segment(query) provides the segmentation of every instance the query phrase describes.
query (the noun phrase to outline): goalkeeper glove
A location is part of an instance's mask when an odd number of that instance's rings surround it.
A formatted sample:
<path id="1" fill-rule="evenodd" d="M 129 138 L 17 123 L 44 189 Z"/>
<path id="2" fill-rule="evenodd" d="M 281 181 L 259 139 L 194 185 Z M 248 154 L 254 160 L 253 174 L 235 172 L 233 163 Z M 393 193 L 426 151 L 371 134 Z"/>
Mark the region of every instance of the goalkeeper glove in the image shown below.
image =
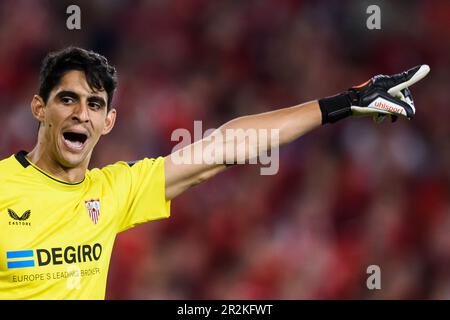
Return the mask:
<path id="1" fill-rule="evenodd" d="M 357 116 L 372 116 L 377 122 L 381 122 L 388 115 L 394 123 L 399 115 L 412 119 L 415 114 L 415 108 L 411 93 L 408 87 L 417 82 L 426 76 L 430 70 L 429 65 L 419 65 L 404 72 L 390 76 L 382 75 L 375 76 L 363 84 L 353 87 L 346 91 L 337 95 L 318 100 L 322 114 L 322 124 L 329 123 L 333 123 L 350 115 Z"/>

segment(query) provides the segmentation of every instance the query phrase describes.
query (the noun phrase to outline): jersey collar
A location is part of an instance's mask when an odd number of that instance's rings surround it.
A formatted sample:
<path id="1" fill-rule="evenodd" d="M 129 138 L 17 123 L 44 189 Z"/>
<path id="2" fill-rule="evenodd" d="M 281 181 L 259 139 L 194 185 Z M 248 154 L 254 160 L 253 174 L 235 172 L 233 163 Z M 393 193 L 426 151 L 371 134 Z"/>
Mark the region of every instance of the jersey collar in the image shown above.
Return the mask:
<path id="1" fill-rule="evenodd" d="M 25 168 L 26 168 L 31 165 L 31 166 L 44 175 L 49 178 L 59 183 L 67 185 L 78 185 L 84 182 L 85 178 L 81 181 L 76 183 L 69 183 L 54 177 L 42 170 L 34 164 L 29 161 L 25 156 L 29 153 L 26 151 L 22 150 L 15 154 L 15 156 L 16 160 Z"/>

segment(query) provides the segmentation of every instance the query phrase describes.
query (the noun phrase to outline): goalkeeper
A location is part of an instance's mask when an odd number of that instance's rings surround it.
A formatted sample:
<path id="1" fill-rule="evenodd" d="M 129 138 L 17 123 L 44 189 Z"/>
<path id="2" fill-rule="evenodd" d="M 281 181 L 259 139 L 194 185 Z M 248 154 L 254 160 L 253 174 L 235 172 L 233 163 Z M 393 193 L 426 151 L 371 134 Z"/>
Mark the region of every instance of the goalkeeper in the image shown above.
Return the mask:
<path id="1" fill-rule="evenodd" d="M 69 48 L 49 54 L 42 63 L 38 93 L 33 96 L 30 110 L 39 123 L 37 142 L 31 152 L 21 151 L 0 162 L 0 299 L 104 299 L 110 258 L 116 234 L 145 222 L 169 217 L 171 201 L 189 188 L 212 177 L 227 168 L 227 164 L 251 156 L 251 150 L 261 150 L 260 141 L 238 141 L 245 148 L 239 148 L 232 158 L 219 163 L 175 162 L 176 156 L 198 156 L 197 152 L 206 148 L 216 154 L 225 154 L 233 141 L 224 140 L 221 144 L 213 143 L 206 137 L 165 157 L 147 158 L 129 163 L 119 162 L 100 168 L 88 169 L 93 150 L 101 136 L 108 134 L 113 128 L 117 113 L 111 103 L 117 82 L 115 69 L 99 54 L 76 47 Z M 370 116 L 379 121 L 387 117 L 393 122 L 400 117 L 411 119 L 415 114 L 415 107 L 409 87 L 424 77 L 429 71 L 428 65 L 422 65 L 392 76 L 375 76 L 365 83 L 351 88 L 337 95 L 270 112 L 236 118 L 221 126 L 211 136 L 229 129 L 279 129 L 279 139 L 264 147 L 270 149 L 286 144 L 323 124 L 332 123 L 351 116 Z"/>

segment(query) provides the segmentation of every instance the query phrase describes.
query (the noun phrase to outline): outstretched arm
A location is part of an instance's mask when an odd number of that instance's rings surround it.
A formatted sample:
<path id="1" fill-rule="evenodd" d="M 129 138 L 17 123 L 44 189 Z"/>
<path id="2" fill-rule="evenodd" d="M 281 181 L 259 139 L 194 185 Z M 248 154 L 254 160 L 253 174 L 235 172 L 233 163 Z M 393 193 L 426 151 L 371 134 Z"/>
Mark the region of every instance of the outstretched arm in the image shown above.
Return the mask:
<path id="1" fill-rule="evenodd" d="M 392 76 L 377 75 L 361 85 L 354 87 L 337 95 L 265 113 L 240 117 L 227 122 L 208 136 L 165 157 L 166 199 L 171 200 L 189 188 L 212 177 L 226 168 L 228 164 L 237 163 L 256 157 L 263 153 L 288 143 L 294 140 L 322 124 L 331 123 L 352 115 L 361 116 L 371 116 L 378 121 L 384 119 L 387 115 L 394 122 L 398 116 L 403 116 L 409 119 L 413 118 L 416 110 L 408 87 L 423 78 L 429 71 L 429 66 L 422 65 Z M 231 131 L 243 134 L 226 134 Z M 259 132 L 266 132 L 266 135 L 260 135 Z M 248 130 L 257 133 L 251 135 Z M 277 133 L 272 137 L 271 132 Z"/>
<path id="2" fill-rule="evenodd" d="M 247 160 L 271 149 L 288 143 L 320 125 L 322 118 L 318 102 L 313 101 L 299 105 L 259 114 L 239 117 L 226 123 L 205 138 L 174 152 L 165 158 L 166 199 L 172 199 L 192 186 L 206 180 L 227 168 L 227 164 L 236 163 L 240 160 Z M 270 137 L 270 132 L 278 132 L 278 139 Z M 261 138 L 260 132 L 268 132 L 267 138 Z M 209 153 L 213 155 L 214 161 L 207 161 Z M 257 134 L 250 135 L 247 130 L 251 130 Z M 232 131 L 243 134 L 226 134 Z"/>

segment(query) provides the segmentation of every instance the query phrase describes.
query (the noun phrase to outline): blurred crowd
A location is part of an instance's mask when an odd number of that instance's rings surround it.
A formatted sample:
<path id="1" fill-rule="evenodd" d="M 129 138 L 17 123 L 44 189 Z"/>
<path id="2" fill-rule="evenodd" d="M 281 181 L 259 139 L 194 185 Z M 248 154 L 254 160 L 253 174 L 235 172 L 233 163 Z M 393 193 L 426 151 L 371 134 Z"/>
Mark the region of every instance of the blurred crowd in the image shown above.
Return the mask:
<path id="1" fill-rule="evenodd" d="M 215 128 L 237 116 L 267 111 L 334 94 L 379 73 L 392 74 L 422 63 L 431 65 L 430 76 L 412 88 L 417 110 L 415 120 L 400 119 L 395 123 L 376 124 L 370 119 L 349 119 L 319 128 L 280 150 L 280 170 L 276 176 L 260 176 L 258 165 L 244 165 L 232 168 L 176 198 L 172 204 L 172 216 L 168 219 L 144 224 L 118 235 L 111 263 L 107 293 L 109 299 L 450 299 L 450 94 L 450 1 L 379 1 L 381 12 L 381 30 L 368 30 L 366 7 L 378 1 L 322 1 L 280 0 L 219 1 L 198 0 L 100 1 L 3 0 L 0 4 L 0 153 L 2 159 L 21 149 L 31 150 L 36 140 L 37 124 L 29 111 L 29 102 L 36 91 L 40 61 L 48 51 L 76 44 L 103 53 L 118 70 L 119 84 L 114 103 L 118 110 L 118 121 L 112 133 L 102 139 L 93 154 L 92 166 L 169 154 L 176 143 L 170 139 L 172 131 L 178 128 L 193 130 L 194 120 L 203 120 L 203 128 Z M 81 7 L 81 30 L 68 30 L 66 9 L 72 3 Z M 369 290 L 366 285 L 369 265 L 378 265 L 381 271 L 381 290 Z"/>

